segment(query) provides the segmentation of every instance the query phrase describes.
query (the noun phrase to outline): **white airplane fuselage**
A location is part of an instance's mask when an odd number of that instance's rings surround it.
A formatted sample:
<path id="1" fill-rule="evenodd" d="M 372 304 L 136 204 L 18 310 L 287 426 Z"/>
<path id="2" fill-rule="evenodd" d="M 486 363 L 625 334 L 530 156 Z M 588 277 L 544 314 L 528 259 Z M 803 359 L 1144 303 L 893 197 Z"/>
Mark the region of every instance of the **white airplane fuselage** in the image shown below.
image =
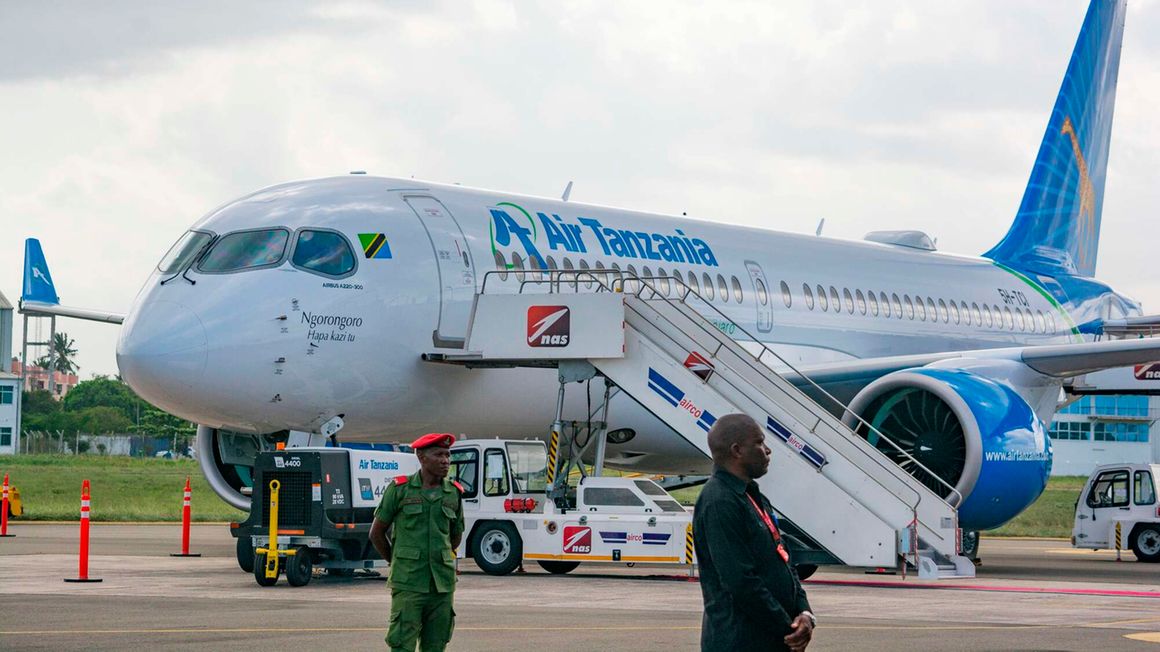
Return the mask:
<path id="1" fill-rule="evenodd" d="M 1107 289 L 1072 302 L 1046 277 L 1032 281 L 987 259 L 944 254 L 904 246 L 799 235 L 408 180 L 355 175 L 277 185 L 223 206 L 192 227 L 219 237 L 245 229 L 286 229 L 287 250 L 274 265 L 228 273 L 203 273 L 196 262 L 181 274 L 151 274 L 125 321 L 117 353 L 122 376 L 147 400 L 176 415 L 210 427 L 257 433 L 290 430 L 313 432 L 337 414 L 346 422 L 340 439 L 355 441 L 403 441 L 429 430 L 511 437 L 544 436 L 554 415 L 557 389 L 554 369 L 471 370 L 422 362 L 423 353 L 462 351 L 443 346 L 465 336 L 473 298 L 488 273 L 514 264 L 529 268 L 537 253 L 551 267 L 632 268 L 638 276 L 695 276 L 698 290 L 708 300 L 705 279 L 726 284 L 727 302 L 715 286 L 712 302 L 729 320 L 711 314 L 717 327 L 736 335 L 751 333 L 796 366 L 871 357 L 1070 342 L 1081 338 L 1075 325 L 1102 315 L 1132 311 L 1132 306 Z M 609 451 L 610 461 L 668 472 L 705 470 L 706 458 L 625 396 L 613 401 L 609 428 L 633 427 L 638 437 Z M 356 270 L 337 279 L 294 266 L 290 251 L 301 228 L 339 232 L 355 250 Z M 383 234 L 391 257 L 367 257 L 362 239 Z M 488 291 L 519 291 L 515 274 L 488 276 Z M 566 411 L 568 418 L 583 418 L 584 398 L 572 391 Z"/>

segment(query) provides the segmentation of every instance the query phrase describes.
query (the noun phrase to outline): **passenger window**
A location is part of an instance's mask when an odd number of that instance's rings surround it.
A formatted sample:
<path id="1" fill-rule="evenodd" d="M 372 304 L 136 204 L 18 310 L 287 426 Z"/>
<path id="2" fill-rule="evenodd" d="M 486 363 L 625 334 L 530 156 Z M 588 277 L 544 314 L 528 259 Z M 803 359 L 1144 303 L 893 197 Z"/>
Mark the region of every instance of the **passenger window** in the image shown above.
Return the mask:
<path id="1" fill-rule="evenodd" d="M 1102 472 L 1093 484 L 1091 490 L 1087 496 L 1086 503 L 1089 507 L 1098 508 L 1128 506 L 1128 472 L 1124 470 Z"/>
<path id="2" fill-rule="evenodd" d="M 512 252 L 512 268 L 521 272 L 524 270 L 524 265 L 522 259 L 517 252 Z M 514 274 L 515 278 L 520 281 L 524 280 L 525 274 Z"/>
<path id="3" fill-rule="evenodd" d="M 725 278 L 720 274 L 717 275 L 718 287 L 718 294 L 722 302 L 728 303 L 729 299 L 729 290 Z"/>
<path id="4" fill-rule="evenodd" d="M 848 288 L 843 288 L 843 294 L 844 302 L 846 309 L 848 313 L 853 314 L 855 308 L 853 298 L 851 293 Z"/>
<path id="5" fill-rule="evenodd" d="M 807 309 L 812 311 L 814 308 L 814 297 L 811 289 L 808 284 L 803 283 L 802 287 L 804 300 L 806 304 Z"/>
<path id="6" fill-rule="evenodd" d="M 346 238 L 337 232 L 304 229 L 299 232 L 290 263 L 296 267 L 328 276 L 337 277 L 348 275 L 355 270 L 356 264 L 353 250 Z"/>
<path id="7" fill-rule="evenodd" d="M 949 304 L 951 316 L 956 325 L 960 323 L 960 313 L 958 305 L 953 299 Z"/>
<path id="8" fill-rule="evenodd" d="M 786 308 L 792 308 L 792 295 L 789 286 L 785 281 L 780 281 L 780 289 L 782 294 L 783 302 Z M 758 295 L 758 299 L 761 304 L 765 305 L 767 300 L 766 293 L 766 289 L 760 278 L 756 280 L 756 286 Z"/>
<path id="9" fill-rule="evenodd" d="M 581 272 L 580 276 L 585 277 L 585 283 L 584 281 L 585 288 L 589 289 L 593 286 L 592 275 L 589 273 L 584 273 L 590 269 L 589 265 L 585 259 L 581 259 L 579 262 L 579 268 Z"/>
<path id="10" fill-rule="evenodd" d="M 926 317 L 926 309 L 921 297 L 915 296 L 915 309 L 919 320 L 925 321 Z"/>
<path id="11" fill-rule="evenodd" d="M 909 319 L 913 320 L 915 315 L 914 310 L 914 306 L 911 299 L 908 295 L 904 294 L 903 297 L 906 309 L 906 315 Z"/>
<path id="12" fill-rule="evenodd" d="M 1136 505 L 1150 505 L 1155 503 L 1155 493 L 1152 475 L 1151 471 L 1136 471 L 1134 478 L 1134 501 Z"/>
<path id="13" fill-rule="evenodd" d="M 655 287 L 656 284 L 651 270 L 648 266 L 643 266 L 641 276 L 644 281 L 642 284 L 643 285 L 647 284 Z"/>
<path id="14" fill-rule="evenodd" d="M 233 232 L 219 238 L 199 264 L 197 270 L 207 273 L 223 273 L 277 265 L 282 261 L 290 233 L 284 229 Z"/>
<path id="15" fill-rule="evenodd" d="M 890 301 L 885 292 L 879 292 L 879 302 L 881 306 L 882 313 L 885 318 L 891 318 L 891 305 Z"/>
<path id="16" fill-rule="evenodd" d="M 744 296 L 742 287 L 739 280 L 736 276 L 731 276 L 731 283 L 733 291 L 734 300 L 739 304 L 743 303 Z"/>
<path id="17" fill-rule="evenodd" d="M 525 279 L 532 280 L 542 279 L 543 275 L 539 273 L 534 273 L 542 270 L 539 260 L 536 256 L 529 255 L 527 259 L 528 267 L 533 273 L 524 276 Z"/>
<path id="18" fill-rule="evenodd" d="M 1037 311 L 1035 318 L 1037 327 L 1040 332 L 1046 333 L 1046 321 L 1044 315 L 1042 311 Z"/>
<path id="19" fill-rule="evenodd" d="M 714 285 L 712 279 L 708 273 L 704 273 L 702 278 L 704 294 L 704 298 L 711 301 L 715 298 Z"/>
<path id="20" fill-rule="evenodd" d="M 1053 313 L 1047 313 L 1046 316 L 1048 327 L 1048 332 L 1054 334 L 1057 329 Z"/>
<path id="21" fill-rule="evenodd" d="M 863 290 L 857 289 L 855 295 L 856 303 L 859 310 L 860 314 L 865 315 L 867 314 L 867 306 L 865 296 L 862 291 Z"/>
<path id="22" fill-rule="evenodd" d="M 870 290 L 866 295 L 869 303 L 870 309 L 870 314 L 876 318 L 879 314 L 879 306 L 878 301 L 874 292 Z"/>
<path id="23" fill-rule="evenodd" d="M 692 271 L 688 271 L 688 285 L 695 294 L 700 295 L 701 293 L 701 287 L 696 273 Z"/>
<path id="24" fill-rule="evenodd" d="M 936 310 L 936 306 L 932 298 L 926 297 L 927 311 L 931 322 L 938 322 L 938 315 Z"/>
<path id="25" fill-rule="evenodd" d="M 833 307 L 833 311 L 836 313 L 841 313 L 841 304 L 839 296 L 836 287 L 830 285 L 830 303 Z"/>
<path id="26" fill-rule="evenodd" d="M 1010 330 L 1014 330 L 1015 323 L 1014 322 L 1014 317 L 1010 308 L 1004 307 L 1007 329 Z"/>
<path id="27" fill-rule="evenodd" d="M 213 235 L 207 232 L 187 231 L 178 240 L 165 255 L 158 265 L 158 270 L 163 274 L 168 274 L 180 271 L 199 255 L 207 244 L 213 239 Z"/>
<path id="28" fill-rule="evenodd" d="M 944 323 L 948 323 L 950 320 L 950 314 L 947 306 L 943 299 L 938 299 L 938 305 L 939 315 Z"/>
<path id="29" fill-rule="evenodd" d="M 579 275 L 575 274 L 566 273 L 561 275 L 573 291 L 577 291 L 579 287 L 577 279 Z M 572 272 L 575 268 L 570 258 L 564 257 L 561 262 L 564 272 Z"/>
<path id="30" fill-rule="evenodd" d="M 509 478 L 505 455 L 501 449 L 489 449 L 485 452 L 484 475 L 484 494 L 489 497 L 509 494 Z"/>
<path id="31" fill-rule="evenodd" d="M 902 304 L 899 297 L 896 293 L 892 293 L 891 297 L 892 299 L 893 311 L 898 319 L 902 319 L 904 315 L 903 314 Z"/>
<path id="32" fill-rule="evenodd" d="M 503 256 L 498 250 L 494 252 L 494 257 L 497 271 L 499 272 L 498 276 L 501 281 L 506 281 L 508 276 L 506 259 Z"/>
<path id="33" fill-rule="evenodd" d="M 828 304 L 829 304 L 826 292 L 824 288 L 820 285 L 816 286 L 818 303 L 819 307 L 823 312 L 828 311 Z"/>

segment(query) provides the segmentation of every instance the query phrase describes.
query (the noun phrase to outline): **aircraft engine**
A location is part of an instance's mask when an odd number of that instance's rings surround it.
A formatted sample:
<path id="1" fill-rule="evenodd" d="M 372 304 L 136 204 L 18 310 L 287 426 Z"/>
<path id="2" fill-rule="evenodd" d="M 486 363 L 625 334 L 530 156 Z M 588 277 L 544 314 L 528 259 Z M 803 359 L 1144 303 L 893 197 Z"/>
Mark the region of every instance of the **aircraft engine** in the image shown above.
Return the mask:
<path id="1" fill-rule="evenodd" d="M 198 426 L 196 447 L 198 462 L 211 488 L 231 506 L 244 511 L 250 511 L 251 499 L 248 493 L 251 484 L 254 461 L 259 451 L 274 448 L 273 440 L 267 441 L 267 437 L 257 435 L 231 432 L 205 426 Z"/>
<path id="2" fill-rule="evenodd" d="M 912 457 L 913 461 L 847 413 L 846 424 L 935 492 L 958 506 L 962 530 L 982 530 L 1000 527 L 1035 501 L 1044 490 L 1051 468 L 1052 452 L 1045 426 L 1028 403 L 1008 386 L 972 372 L 951 369 L 917 368 L 890 373 L 867 386 L 853 399 L 849 408 Z M 961 499 L 931 475 L 933 474 L 955 488 Z"/>

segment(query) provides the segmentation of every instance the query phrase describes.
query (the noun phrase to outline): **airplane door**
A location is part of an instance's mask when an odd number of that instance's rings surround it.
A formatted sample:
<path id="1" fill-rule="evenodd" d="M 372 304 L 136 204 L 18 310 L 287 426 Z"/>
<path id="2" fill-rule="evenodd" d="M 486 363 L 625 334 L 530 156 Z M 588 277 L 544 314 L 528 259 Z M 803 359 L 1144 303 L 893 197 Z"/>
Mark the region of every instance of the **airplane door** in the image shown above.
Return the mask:
<path id="1" fill-rule="evenodd" d="M 756 299 L 755 303 L 756 309 L 756 327 L 758 332 L 765 333 L 771 332 L 773 324 L 772 311 L 772 300 L 771 289 L 762 269 L 758 263 L 746 260 L 744 264 L 747 268 Z"/>
<path id="2" fill-rule="evenodd" d="M 440 291 L 440 308 L 437 326 L 432 335 L 434 347 L 461 348 L 465 345 L 466 330 L 475 291 L 475 276 L 466 238 L 452 214 L 440 201 L 428 196 L 407 196 L 403 198 L 417 215 L 427 232 L 438 264 Z"/>

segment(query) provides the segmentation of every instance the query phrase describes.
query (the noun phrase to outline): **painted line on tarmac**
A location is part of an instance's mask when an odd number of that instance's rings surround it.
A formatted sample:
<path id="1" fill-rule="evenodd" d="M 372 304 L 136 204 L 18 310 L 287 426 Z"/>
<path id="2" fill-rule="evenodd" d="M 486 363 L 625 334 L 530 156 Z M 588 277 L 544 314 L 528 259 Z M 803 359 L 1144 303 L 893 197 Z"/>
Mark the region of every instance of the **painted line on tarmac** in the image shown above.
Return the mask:
<path id="1" fill-rule="evenodd" d="M 1076 549 L 1063 548 L 1059 549 L 1046 549 L 1042 552 L 1049 554 L 1081 555 L 1108 556 L 1115 556 L 1115 550 L 1101 549 L 1102 550 L 1086 549 Z"/>
<path id="2" fill-rule="evenodd" d="M 1156 643 L 1160 643 L 1160 632 L 1143 632 L 1145 633 L 1128 634 L 1124 635 L 1124 638 L 1145 642 Z"/>
<path id="3" fill-rule="evenodd" d="M 1056 588 L 988 585 L 959 584 L 955 585 L 945 584 L 915 583 L 845 580 L 816 580 L 811 578 L 804 583 L 815 585 L 848 586 L 874 588 L 945 590 L 1047 594 L 1078 595 L 1112 597 L 1132 597 L 1160 599 L 1160 592 L 1104 589 Z"/>
<path id="4" fill-rule="evenodd" d="M 385 631 L 385 626 L 372 627 L 306 628 L 170 628 L 130 629 L 106 630 L 20 630 L 0 631 L 0 636 L 36 635 L 41 636 L 109 635 L 136 634 L 261 633 L 333 633 L 378 632 Z M 506 627 L 462 626 L 456 625 L 456 631 L 640 631 L 656 631 L 656 626 L 593 626 L 575 627 L 545 626 Z M 701 624 L 693 626 L 666 626 L 665 629 L 680 630 L 701 630 Z"/>

